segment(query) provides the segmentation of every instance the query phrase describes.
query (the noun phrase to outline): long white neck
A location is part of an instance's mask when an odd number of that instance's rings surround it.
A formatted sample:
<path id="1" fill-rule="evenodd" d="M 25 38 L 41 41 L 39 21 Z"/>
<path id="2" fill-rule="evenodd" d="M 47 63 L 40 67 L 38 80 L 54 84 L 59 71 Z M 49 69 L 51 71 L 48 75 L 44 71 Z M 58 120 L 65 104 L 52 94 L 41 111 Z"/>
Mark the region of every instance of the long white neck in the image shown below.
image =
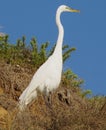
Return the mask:
<path id="1" fill-rule="evenodd" d="M 54 52 L 54 54 L 59 55 L 57 56 L 62 56 L 62 46 L 64 34 L 64 29 L 62 25 L 60 20 L 60 16 L 62 12 L 62 11 L 58 9 L 56 15 L 56 22 L 58 29 L 58 33 L 59 31 L 58 36 L 58 37 L 56 45 Z"/>

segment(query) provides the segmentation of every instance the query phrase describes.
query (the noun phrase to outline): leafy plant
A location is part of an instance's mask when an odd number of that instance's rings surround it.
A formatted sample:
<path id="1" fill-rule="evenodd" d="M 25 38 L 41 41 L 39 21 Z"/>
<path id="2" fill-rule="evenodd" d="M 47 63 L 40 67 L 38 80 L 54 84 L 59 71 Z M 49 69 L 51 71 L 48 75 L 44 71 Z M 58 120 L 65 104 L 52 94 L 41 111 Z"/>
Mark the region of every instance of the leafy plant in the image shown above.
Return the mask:
<path id="1" fill-rule="evenodd" d="M 64 53 L 63 54 L 63 62 L 65 62 L 70 56 L 71 58 L 71 53 L 77 49 L 75 48 L 71 48 L 67 45 L 64 45 L 63 48 L 62 48 Z"/>
<path id="2" fill-rule="evenodd" d="M 10 44 L 9 41 L 9 37 L 10 36 L 6 35 L 2 37 L 1 36 L 0 43 L 0 58 L 4 60 L 8 63 L 14 64 L 18 64 L 22 65 L 27 63 L 27 64 L 35 66 L 38 68 L 40 65 L 44 63 L 53 52 L 55 47 L 55 45 L 49 50 L 47 50 L 47 49 L 49 45 L 49 43 L 47 42 L 44 43 L 39 46 L 38 47 L 39 43 L 38 45 L 36 38 L 34 37 L 30 40 L 30 44 L 27 44 L 26 41 L 26 37 L 24 36 L 22 36 L 22 38 L 17 39 L 16 44 Z M 64 45 L 63 48 L 63 62 L 64 62 L 69 58 L 71 54 L 75 49 L 76 48 L 71 48 L 67 45 Z"/>
<path id="3" fill-rule="evenodd" d="M 63 45 L 62 49 L 63 51 L 63 64 L 70 56 L 71 58 L 71 53 L 77 49 L 73 47 L 71 48 L 67 45 Z M 48 56 L 50 56 L 54 51 L 56 44 L 51 48 L 51 49 Z"/>
<path id="4" fill-rule="evenodd" d="M 86 91 L 82 91 L 81 94 L 82 98 L 90 96 L 92 93 L 92 91 L 90 90 L 84 90 Z"/>
<path id="5" fill-rule="evenodd" d="M 73 71 L 69 69 L 67 70 L 63 73 L 63 81 L 62 79 L 63 84 L 68 85 L 70 84 L 72 87 L 80 87 L 80 86 L 84 81 L 83 80 L 78 78 L 78 77 L 75 73 L 71 72 Z"/>

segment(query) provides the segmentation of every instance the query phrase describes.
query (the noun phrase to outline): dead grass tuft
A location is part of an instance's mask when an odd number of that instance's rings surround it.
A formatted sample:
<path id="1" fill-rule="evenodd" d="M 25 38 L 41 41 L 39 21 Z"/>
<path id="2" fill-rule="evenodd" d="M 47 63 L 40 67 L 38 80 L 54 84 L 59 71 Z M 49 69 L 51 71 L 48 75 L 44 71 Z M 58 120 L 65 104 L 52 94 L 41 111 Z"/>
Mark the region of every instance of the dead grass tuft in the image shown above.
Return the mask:
<path id="1" fill-rule="evenodd" d="M 89 99 L 90 98 L 83 97 L 79 94 L 81 90 L 77 87 L 66 86 L 62 84 L 60 86 L 56 91 L 56 92 L 52 94 L 52 104 L 50 107 L 46 107 L 44 99 L 42 94 L 40 94 L 34 102 L 28 106 L 28 107 L 24 112 L 20 113 L 19 112 L 17 108 L 18 99 L 23 90 L 26 88 L 32 77 L 34 70 L 28 68 L 24 68 L 18 65 L 12 65 L 6 64 L 2 62 L 1 64 L 0 62 L 0 91 L 1 89 L 0 96 L 0 107 L 5 110 L 5 112 L 9 113 L 9 117 L 11 120 L 11 122 L 5 122 L 11 126 L 5 129 L 16 130 L 106 130 L 106 98 L 104 97 L 93 97 Z M 0 121 L 0 130 L 5 130 L 2 126 Z"/>

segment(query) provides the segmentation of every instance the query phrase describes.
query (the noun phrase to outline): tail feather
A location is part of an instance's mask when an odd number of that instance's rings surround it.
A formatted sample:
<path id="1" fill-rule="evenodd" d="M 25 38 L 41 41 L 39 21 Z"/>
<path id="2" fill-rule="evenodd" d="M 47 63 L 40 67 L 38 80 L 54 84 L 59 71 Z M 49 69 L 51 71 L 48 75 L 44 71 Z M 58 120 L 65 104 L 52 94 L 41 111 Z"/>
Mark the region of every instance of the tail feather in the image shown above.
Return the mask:
<path id="1" fill-rule="evenodd" d="M 19 111 L 24 111 L 27 106 L 26 104 L 25 106 L 25 103 L 21 101 L 19 101 L 18 105 Z"/>
<path id="2" fill-rule="evenodd" d="M 28 104 L 32 102 L 31 101 L 37 97 L 37 91 L 33 91 L 33 92 L 28 94 L 23 92 L 19 98 L 19 100 L 18 107 L 20 111 L 24 111 Z"/>

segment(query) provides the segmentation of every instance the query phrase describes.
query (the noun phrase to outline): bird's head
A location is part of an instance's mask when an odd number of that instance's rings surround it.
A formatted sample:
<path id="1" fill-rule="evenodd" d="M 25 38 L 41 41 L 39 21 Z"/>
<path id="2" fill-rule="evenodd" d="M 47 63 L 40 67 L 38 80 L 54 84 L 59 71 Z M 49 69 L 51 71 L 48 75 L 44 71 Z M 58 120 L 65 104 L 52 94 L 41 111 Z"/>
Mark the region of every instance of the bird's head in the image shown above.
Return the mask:
<path id="1" fill-rule="evenodd" d="M 62 12 L 80 12 L 80 10 L 77 10 L 69 7 L 65 5 L 61 5 L 58 9 Z"/>

